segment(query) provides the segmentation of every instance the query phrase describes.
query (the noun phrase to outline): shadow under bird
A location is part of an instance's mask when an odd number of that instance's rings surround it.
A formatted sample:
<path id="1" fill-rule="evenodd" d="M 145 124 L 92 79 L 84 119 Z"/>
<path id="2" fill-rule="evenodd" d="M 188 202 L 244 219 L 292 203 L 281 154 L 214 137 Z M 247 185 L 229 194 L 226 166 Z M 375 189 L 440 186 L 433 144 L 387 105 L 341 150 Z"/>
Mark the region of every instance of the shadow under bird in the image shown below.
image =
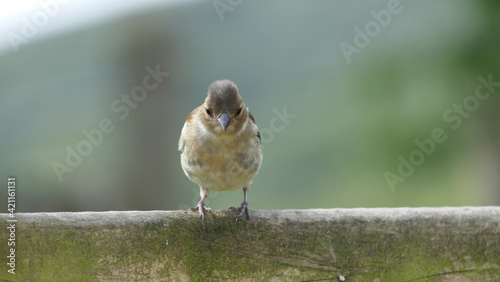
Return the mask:
<path id="1" fill-rule="evenodd" d="M 253 179 L 257 174 L 260 168 L 262 160 L 262 155 L 260 146 L 261 140 L 260 134 L 254 118 L 243 102 L 236 85 L 231 80 L 216 80 L 209 86 L 207 98 L 204 103 L 192 111 L 188 116 L 183 127 L 179 141 L 178 148 L 181 153 L 181 165 L 186 176 L 200 187 L 200 193 L 201 199 L 196 206 L 189 210 L 198 211 L 203 220 L 205 212 L 212 211 L 204 203 L 210 191 L 225 191 L 243 189 L 244 199 L 240 207 L 232 207 L 228 210 L 239 211 L 236 221 L 244 215 L 250 218 L 250 212 L 248 207 L 247 194 Z"/>

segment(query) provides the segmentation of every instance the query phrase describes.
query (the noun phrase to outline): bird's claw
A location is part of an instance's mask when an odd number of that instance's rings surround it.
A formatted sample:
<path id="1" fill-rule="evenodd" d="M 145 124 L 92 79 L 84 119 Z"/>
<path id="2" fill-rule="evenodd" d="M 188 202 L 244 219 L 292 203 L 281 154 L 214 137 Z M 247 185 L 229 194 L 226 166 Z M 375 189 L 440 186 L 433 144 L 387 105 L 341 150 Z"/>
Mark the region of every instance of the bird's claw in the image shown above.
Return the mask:
<path id="1" fill-rule="evenodd" d="M 245 213 L 248 219 L 249 217 L 250 219 L 250 211 L 248 207 L 248 202 L 244 201 L 241 205 L 240 207 L 230 207 L 229 210 L 232 211 L 238 211 L 240 212 L 236 218 L 236 221 L 241 218 Z"/>
<path id="2" fill-rule="evenodd" d="M 201 203 L 200 203 L 196 206 L 189 209 L 192 211 L 198 211 L 203 221 L 204 218 L 204 212 L 212 212 L 212 209 L 208 207 Z"/>

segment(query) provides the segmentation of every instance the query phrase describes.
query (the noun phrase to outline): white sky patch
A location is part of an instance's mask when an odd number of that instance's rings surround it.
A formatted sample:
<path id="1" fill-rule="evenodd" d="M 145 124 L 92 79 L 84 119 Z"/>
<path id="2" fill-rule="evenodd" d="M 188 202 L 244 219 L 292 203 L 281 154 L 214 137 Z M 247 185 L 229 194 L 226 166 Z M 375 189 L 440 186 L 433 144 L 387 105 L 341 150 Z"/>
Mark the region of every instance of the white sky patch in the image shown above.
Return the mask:
<path id="1" fill-rule="evenodd" d="M 12 33 L 23 37 L 23 27 L 26 26 L 26 21 L 33 23 L 38 30 L 35 36 L 28 38 L 29 42 L 33 42 L 40 39 L 88 26 L 94 25 L 132 14 L 149 10 L 195 2 L 196 0 L 144 0 L 140 1 L 126 0 L 110 0 L 104 1 L 91 0 L 1 0 L 0 19 L 0 55 L 11 52 L 15 52 L 8 35 Z M 45 17 L 41 14 L 45 14 L 48 19 L 47 23 L 37 26 L 37 17 L 40 22 Z"/>

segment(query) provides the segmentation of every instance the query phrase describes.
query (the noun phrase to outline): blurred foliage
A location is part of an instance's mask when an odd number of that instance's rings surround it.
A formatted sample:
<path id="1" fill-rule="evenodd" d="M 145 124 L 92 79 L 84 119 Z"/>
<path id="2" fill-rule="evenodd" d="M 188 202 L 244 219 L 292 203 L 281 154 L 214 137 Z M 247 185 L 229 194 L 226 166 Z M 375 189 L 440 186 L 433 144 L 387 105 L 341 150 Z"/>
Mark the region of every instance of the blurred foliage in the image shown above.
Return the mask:
<path id="1" fill-rule="evenodd" d="M 143 210 L 187 208 L 199 200 L 198 188 L 185 177 L 180 166 L 177 141 L 187 113 L 203 102 L 208 86 L 213 80 L 227 78 L 235 82 L 261 129 L 270 129 L 277 110 L 295 115 L 282 129 L 272 131 L 265 141 L 263 166 L 249 193 L 251 209 L 476 205 L 500 205 L 500 118 L 498 89 L 453 131 L 443 117 L 444 113 L 474 93 L 480 75 L 500 82 L 500 3 L 492 1 L 401 2 L 402 12 L 392 15 L 389 23 L 348 61 L 338 46 L 343 42 L 353 45 L 356 26 L 362 29 L 374 19 L 370 11 L 387 9 L 388 1 L 367 1 L 359 3 L 319 1 L 315 4 L 284 1 L 245 1 L 219 17 L 211 1 L 156 8 L 52 36 L 33 39 L 16 53 L 11 50 L 0 55 L 0 177 L 16 176 L 18 180 L 18 205 L 20 211 Z M 430 138 L 434 128 L 443 128 L 448 138 L 408 177 L 391 191 L 384 175 L 387 170 L 397 174 L 398 156 L 408 157 L 417 147 L 414 141 Z M 75 149 L 85 137 L 81 131 L 97 128 L 103 118 L 109 118 L 115 127 L 78 165 L 59 182 L 51 164 L 55 162 L 65 163 L 67 145 Z M 171 74 L 122 120 L 112 109 L 113 102 L 142 83 L 148 66 L 157 67 Z M 212 208 L 223 209 L 241 203 L 242 191 L 212 193 L 208 203 Z M 0 201 L 6 201 L 6 193 L 0 193 Z"/>

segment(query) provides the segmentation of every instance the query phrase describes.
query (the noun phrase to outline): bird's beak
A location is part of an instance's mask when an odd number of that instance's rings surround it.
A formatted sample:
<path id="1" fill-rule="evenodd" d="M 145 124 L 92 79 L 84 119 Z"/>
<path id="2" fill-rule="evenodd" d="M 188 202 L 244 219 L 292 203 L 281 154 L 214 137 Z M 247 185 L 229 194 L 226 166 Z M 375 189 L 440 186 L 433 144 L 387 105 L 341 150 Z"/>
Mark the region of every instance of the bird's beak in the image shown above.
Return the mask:
<path id="1" fill-rule="evenodd" d="M 223 113 L 223 115 L 222 113 L 218 119 L 219 122 L 224 130 L 225 132 L 226 130 L 230 119 L 229 116 L 225 113 Z"/>

